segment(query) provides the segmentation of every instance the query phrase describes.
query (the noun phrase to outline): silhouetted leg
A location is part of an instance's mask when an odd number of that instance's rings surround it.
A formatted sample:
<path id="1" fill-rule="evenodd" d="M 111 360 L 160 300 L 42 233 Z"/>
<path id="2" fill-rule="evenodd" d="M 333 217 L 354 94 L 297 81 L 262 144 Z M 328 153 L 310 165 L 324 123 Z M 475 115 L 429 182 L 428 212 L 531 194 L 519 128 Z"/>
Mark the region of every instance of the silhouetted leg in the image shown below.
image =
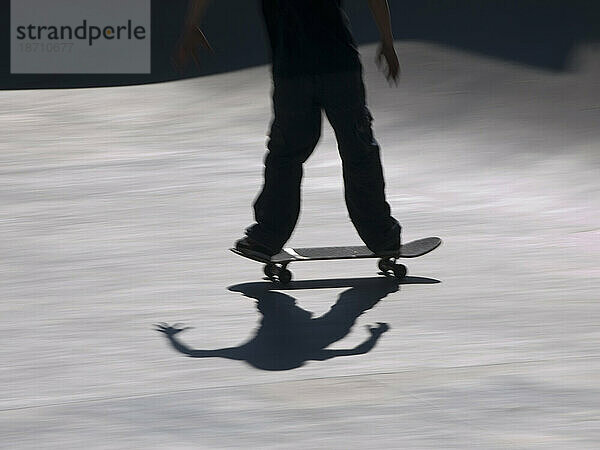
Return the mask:
<path id="1" fill-rule="evenodd" d="M 274 117 L 271 127 L 268 151 L 265 159 L 264 184 L 261 191 L 254 204 L 256 224 L 247 229 L 247 235 L 274 250 L 279 250 L 291 236 L 300 212 L 301 191 L 301 182 L 303 171 L 303 164 L 313 151 L 319 141 L 321 130 L 321 110 L 314 98 L 314 81 L 311 77 L 275 80 L 273 97 Z"/>
<path id="2" fill-rule="evenodd" d="M 385 198 L 385 186 L 379 146 L 373 135 L 371 123 L 372 117 L 366 105 L 364 85 L 361 72 L 345 72 L 320 76 L 320 96 L 327 116 L 334 130 L 338 143 L 338 147 L 342 160 L 346 202 L 350 217 L 360 237 L 373 252 L 397 248 L 400 244 L 400 224 L 391 216 L 390 207 Z"/>

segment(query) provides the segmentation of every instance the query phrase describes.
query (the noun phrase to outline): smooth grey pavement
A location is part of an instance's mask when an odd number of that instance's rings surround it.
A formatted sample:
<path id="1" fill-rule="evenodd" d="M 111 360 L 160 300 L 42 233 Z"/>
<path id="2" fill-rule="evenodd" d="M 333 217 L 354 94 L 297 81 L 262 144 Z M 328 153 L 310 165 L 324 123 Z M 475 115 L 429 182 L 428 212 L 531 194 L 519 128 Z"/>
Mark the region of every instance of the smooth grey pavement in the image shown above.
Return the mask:
<path id="1" fill-rule="evenodd" d="M 569 73 L 552 73 L 424 43 L 402 42 L 397 44 L 404 72 L 400 87 L 391 89 L 373 64 L 374 46 L 362 49 L 376 136 L 382 145 L 389 200 L 408 240 L 437 234 L 445 244 L 430 255 L 408 262 L 410 277 L 400 287 L 377 275 L 374 260 L 291 264 L 297 282 L 275 294 L 266 292 L 260 266 L 227 251 L 252 219 L 250 206 L 260 186 L 265 137 L 270 117 L 270 81 L 268 67 L 167 84 L 107 89 L 0 92 L 0 315 L 2 322 L 0 381 L 0 449 L 211 449 L 215 448 L 584 449 L 600 448 L 600 47 L 579 48 Z M 302 217 L 290 244 L 305 246 L 359 244 L 344 207 L 340 166 L 331 129 L 326 124 L 323 140 L 306 167 Z M 152 326 L 161 321 L 194 327 L 176 336 L 193 350 L 232 348 L 247 361 L 224 358 L 232 352 L 195 352 L 199 359 L 183 356 Z M 322 338 L 331 340 L 329 359 L 311 360 L 302 345 Z M 301 367 L 287 370 L 263 366 L 270 355 Z M 391 328 L 373 341 L 367 328 L 385 322 Z"/>

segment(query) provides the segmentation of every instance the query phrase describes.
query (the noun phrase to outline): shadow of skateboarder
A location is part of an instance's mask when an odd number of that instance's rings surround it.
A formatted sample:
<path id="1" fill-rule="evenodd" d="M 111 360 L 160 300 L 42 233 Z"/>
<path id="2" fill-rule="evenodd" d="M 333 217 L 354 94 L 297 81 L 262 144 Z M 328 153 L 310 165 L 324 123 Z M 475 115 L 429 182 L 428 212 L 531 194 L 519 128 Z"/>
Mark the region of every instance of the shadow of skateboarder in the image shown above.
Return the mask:
<path id="1" fill-rule="evenodd" d="M 178 334 L 186 329 L 179 325 L 157 324 L 156 329 L 167 337 L 173 347 L 181 353 L 195 358 L 219 357 L 235 360 L 244 361 L 256 368 L 264 370 L 289 370 L 303 366 L 308 361 L 322 361 L 337 357 L 364 354 L 372 350 L 383 333 L 389 330 L 389 325 L 380 322 L 373 326 L 366 326 L 370 336 L 357 346 L 349 349 L 328 349 L 329 346 L 347 336 L 359 316 L 376 305 L 380 300 L 399 289 L 399 283 L 393 279 L 373 279 L 368 282 L 359 284 L 343 292 L 328 312 L 319 317 L 314 318 L 312 312 L 300 308 L 293 297 L 283 293 L 269 290 L 261 283 L 233 286 L 230 290 L 236 290 L 246 296 L 257 300 L 257 309 L 263 316 L 258 329 L 253 337 L 247 342 L 239 346 L 212 350 L 192 349 L 179 339 Z"/>

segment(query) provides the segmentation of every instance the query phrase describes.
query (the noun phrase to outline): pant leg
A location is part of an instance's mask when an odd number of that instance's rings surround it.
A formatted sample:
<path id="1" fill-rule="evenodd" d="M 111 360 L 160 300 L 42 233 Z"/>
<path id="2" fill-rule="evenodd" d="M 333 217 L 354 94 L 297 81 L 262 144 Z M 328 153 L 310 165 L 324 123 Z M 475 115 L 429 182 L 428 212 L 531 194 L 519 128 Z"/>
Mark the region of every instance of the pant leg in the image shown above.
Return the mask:
<path id="1" fill-rule="evenodd" d="M 315 100 L 315 83 L 312 77 L 274 79 L 273 104 L 274 114 L 268 144 L 268 151 L 265 159 L 264 182 L 262 189 L 254 204 L 255 219 L 256 223 L 247 229 L 247 235 L 275 251 L 279 250 L 291 236 L 299 216 L 301 196 L 301 182 L 303 171 L 303 164 L 313 151 L 319 141 L 321 130 L 321 109 Z"/>
<path id="2" fill-rule="evenodd" d="M 370 249 L 375 252 L 397 248 L 400 244 L 400 225 L 391 215 L 390 207 L 386 200 L 384 178 L 380 155 L 380 149 L 372 130 L 372 116 L 366 105 L 365 90 L 361 71 L 327 74 L 319 77 L 319 97 L 337 138 L 339 152 L 342 160 L 346 203 L 351 220 L 361 238 Z"/>

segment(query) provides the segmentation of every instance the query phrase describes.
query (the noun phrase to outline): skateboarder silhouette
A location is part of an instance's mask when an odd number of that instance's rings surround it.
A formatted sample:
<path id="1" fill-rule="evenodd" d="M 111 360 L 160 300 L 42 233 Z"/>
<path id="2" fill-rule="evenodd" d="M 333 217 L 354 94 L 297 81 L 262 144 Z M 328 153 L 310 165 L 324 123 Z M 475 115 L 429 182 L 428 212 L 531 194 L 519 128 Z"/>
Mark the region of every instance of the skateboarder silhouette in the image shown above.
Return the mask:
<path id="1" fill-rule="evenodd" d="M 246 237 L 236 242 L 236 249 L 242 252 L 249 251 L 269 257 L 279 252 L 294 230 L 300 213 L 302 165 L 312 153 L 320 138 L 323 111 L 334 129 L 342 162 L 346 204 L 353 225 L 368 248 L 375 253 L 389 253 L 399 249 L 401 226 L 392 216 L 386 198 L 379 146 L 373 135 L 371 113 L 367 107 L 362 66 L 357 48 L 340 0 L 262 0 L 262 9 L 271 45 L 273 86 L 273 116 L 265 160 L 264 185 L 254 204 L 255 223 L 246 229 Z M 376 58 L 380 66 L 386 63 L 386 78 L 396 84 L 400 73 L 398 58 L 394 49 L 388 0 L 367 0 L 381 35 L 381 41 Z M 196 52 L 198 45 L 210 49 L 208 41 L 198 26 L 209 0 L 190 0 L 184 30 L 176 54 L 176 65 L 183 66 L 190 57 L 198 64 Z"/>
<path id="2" fill-rule="evenodd" d="M 211 350 L 191 349 L 176 336 L 187 328 L 177 324 L 171 325 L 164 323 L 156 324 L 156 330 L 164 334 L 175 349 L 182 354 L 196 358 L 218 357 L 246 362 L 252 366 L 264 370 L 291 370 L 302 366 L 308 361 L 322 361 L 338 357 L 365 354 L 374 348 L 382 334 L 391 328 L 386 324 L 378 322 L 375 326 L 366 326 L 370 336 L 354 348 L 341 349 L 326 348 L 348 335 L 359 316 L 376 305 L 381 299 L 398 290 L 398 284 L 394 279 L 365 281 L 341 293 L 335 305 L 326 313 L 319 317 L 314 318 L 312 313 L 297 306 L 294 298 L 286 294 L 249 286 L 232 287 L 231 290 L 241 292 L 246 296 L 257 300 L 257 309 L 263 316 L 259 327 L 252 338 L 245 343 L 238 346 Z"/>

